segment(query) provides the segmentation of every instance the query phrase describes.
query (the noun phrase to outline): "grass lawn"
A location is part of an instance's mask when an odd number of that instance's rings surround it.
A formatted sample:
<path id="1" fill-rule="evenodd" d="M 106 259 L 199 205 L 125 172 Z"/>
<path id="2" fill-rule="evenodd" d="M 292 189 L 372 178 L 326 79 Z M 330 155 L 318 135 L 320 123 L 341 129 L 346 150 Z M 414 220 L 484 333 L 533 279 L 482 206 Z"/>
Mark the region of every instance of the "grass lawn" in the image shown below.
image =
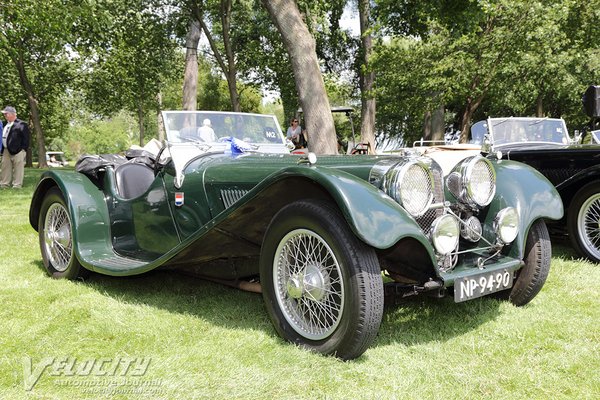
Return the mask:
<path id="1" fill-rule="evenodd" d="M 0 190 L 0 399 L 82 399 L 113 398 L 222 399 L 237 398 L 260 399 L 300 398 L 345 399 L 361 398 L 468 399 L 600 399 L 600 266 L 576 259 L 569 247 L 554 245 L 551 274 L 544 288 L 531 304 L 521 308 L 486 298 L 456 305 L 451 298 L 439 300 L 418 297 L 386 310 L 380 332 L 373 346 L 358 360 L 347 362 L 307 352 L 278 338 L 265 312 L 261 296 L 176 274 L 160 271 L 136 277 L 120 278 L 93 275 L 85 283 L 48 279 L 42 266 L 37 234 L 28 223 L 29 202 L 40 171 L 27 169 L 24 190 Z M 26 390 L 26 377 L 31 390 Z"/>

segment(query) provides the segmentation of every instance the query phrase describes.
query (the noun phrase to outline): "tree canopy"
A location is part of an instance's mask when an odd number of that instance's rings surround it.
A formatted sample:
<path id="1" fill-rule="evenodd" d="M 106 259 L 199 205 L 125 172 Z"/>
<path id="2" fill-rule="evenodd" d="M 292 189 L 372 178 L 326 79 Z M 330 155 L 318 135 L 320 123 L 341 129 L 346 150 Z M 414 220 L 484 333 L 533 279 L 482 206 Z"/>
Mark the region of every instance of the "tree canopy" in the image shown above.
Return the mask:
<path id="1" fill-rule="evenodd" d="M 29 121 L 36 138 L 33 154 L 84 140 L 85 132 L 97 129 L 100 122 L 128 115 L 136 121 L 135 125 L 120 123 L 121 147 L 134 140 L 141 143 L 158 135 L 157 111 L 167 108 L 182 108 L 186 49 L 190 45 L 199 56 L 193 59 L 194 81 L 193 103 L 196 108 L 277 113 L 282 124 L 295 115 L 302 102 L 313 98 L 297 83 L 306 77 L 307 52 L 315 52 L 310 78 L 321 76 L 327 100 L 305 114 L 320 150 L 329 152 L 334 129 L 318 116 L 325 114 L 329 105 L 349 105 L 364 111 L 353 119 L 363 134 L 398 138 L 408 143 L 427 134 L 429 119 L 440 114 L 442 128 L 461 130 L 466 140 L 471 123 L 488 116 L 548 116 L 565 118 L 571 129 L 579 129 L 589 121 L 581 109 L 581 96 L 587 85 L 600 83 L 600 51 L 597 45 L 600 35 L 600 0 L 475 0 L 395 1 L 293 0 L 281 2 L 294 7 L 314 46 L 304 48 L 300 42 L 286 42 L 286 34 L 298 38 L 299 28 L 278 25 L 272 2 L 257 0 L 97 0 L 93 1 L 47 0 L 43 5 L 33 0 L 0 0 L 0 57 L 7 62 L 0 63 L 3 103 L 16 106 L 20 117 Z M 358 20 L 364 15 L 362 31 L 343 28 L 343 16 Z M 196 26 L 195 41 L 189 41 L 191 26 Z M 338 139 L 349 132 L 336 126 Z M 85 124 L 87 131 L 71 128 Z"/>

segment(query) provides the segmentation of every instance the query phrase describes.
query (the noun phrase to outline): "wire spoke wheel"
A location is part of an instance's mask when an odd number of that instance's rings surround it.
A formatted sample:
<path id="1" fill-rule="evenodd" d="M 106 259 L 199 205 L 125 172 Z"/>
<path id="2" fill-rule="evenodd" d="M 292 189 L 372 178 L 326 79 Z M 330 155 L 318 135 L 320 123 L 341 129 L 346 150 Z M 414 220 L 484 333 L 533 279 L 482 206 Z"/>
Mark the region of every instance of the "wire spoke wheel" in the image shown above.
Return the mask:
<path id="1" fill-rule="evenodd" d="M 322 200 L 311 199 L 292 202 L 280 209 L 271 221 L 263 239 L 260 260 L 260 276 L 266 308 L 277 332 L 286 340 L 322 354 L 330 354 L 346 360 L 360 356 L 373 341 L 377 333 L 383 315 L 383 286 L 380 266 L 375 251 L 356 237 L 335 204 Z"/>
<path id="2" fill-rule="evenodd" d="M 59 188 L 53 186 L 45 194 L 41 204 L 37 227 L 41 252 L 44 265 L 49 275 L 55 278 L 64 279 L 78 279 L 88 277 L 89 271 L 81 266 L 77 258 L 76 251 L 77 247 L 73 235 L 73 224 L 63 195 Z"/>
<path id="3" fill-rule="evenodd" d="M 597 259 L 600 259 L 600 194 L 595 194 L 587 199 L 582 205 L 578 213 L 577 224 L 578 233 L 581 239 L 582 244 L 586 251 L 588 252 Z"/>
<path id="4" fill-rule="evenodd" d="M 315 340 L 323 339 L 329 336 L 339 324 L 343 311 L 345 295 L 341 269 L 333 251 L 325 241 L 316 233 L 306 229 L 297 229 L 287 234 L 280 242 L 275 254 L 273 270 L 273 278 L 276 288 L 276 298 L 285 318 L 295 331 L 308 339 Z"/>
<path id="5" fill-rule="evenodd" d="M 49 208 L 46 214 L 44 225 L 44 245 L 46 253 L 50 262 L 55 269 L 60 272 L 66 271 L 73 255 L 73 251 L 71 233 L 71 223 L 66 209 L 59 203 L 54 203 Z"/>

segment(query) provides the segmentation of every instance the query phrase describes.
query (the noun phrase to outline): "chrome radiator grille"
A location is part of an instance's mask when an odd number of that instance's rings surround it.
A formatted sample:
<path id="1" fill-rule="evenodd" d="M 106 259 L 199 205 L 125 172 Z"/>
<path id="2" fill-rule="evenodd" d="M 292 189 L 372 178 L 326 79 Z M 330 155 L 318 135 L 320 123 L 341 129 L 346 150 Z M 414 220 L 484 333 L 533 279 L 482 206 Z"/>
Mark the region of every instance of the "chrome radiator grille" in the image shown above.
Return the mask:
<path id="1" fill-rule="evenodd" d="M 433 203 L 439 203 L 445 201 L 444 192 L 444 188 L 443 175 L 441 169 L 432 166 L 432 171 L 434 180 L 434 184 Z M 426 211 L 424 215 L 415 219 L 425 233 L 429 233 L 431 226 L 435 219 L 443 214 L 443 208 L 437 208 Z"/>
<path id="2" fill-rule="evenodd" d="M 228 189 L 226 190 L 221 190 L 220 192 L 223 203 L 225 208 L 228 208 L 248 193 L 248 190 L 232 189 Z"/>

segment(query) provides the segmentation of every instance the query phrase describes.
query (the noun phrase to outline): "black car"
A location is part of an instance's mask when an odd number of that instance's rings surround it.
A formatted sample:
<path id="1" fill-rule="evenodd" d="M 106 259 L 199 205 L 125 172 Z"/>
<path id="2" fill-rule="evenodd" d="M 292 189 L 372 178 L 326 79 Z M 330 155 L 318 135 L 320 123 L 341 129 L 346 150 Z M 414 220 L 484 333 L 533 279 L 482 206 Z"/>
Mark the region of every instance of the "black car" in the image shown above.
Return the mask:
<path id="1" fill-rule="evenodd" d="M 569 135 L 564 120 L 547 118 L 491 118 L 474 124 L 471 130 L 473 144 L 483 144 L 483 150 L 501 158 L 523 162 L 535 168 L 555 185 L 562 199 L 565 210 L 565 216 L 553 226 L 554 230 L 568 233 L 575 249 L 581 255 L 596 262 L 600 262 L 600 145 L 583 145 L 578 143 L 579 139 L 572 139 Z"/>

